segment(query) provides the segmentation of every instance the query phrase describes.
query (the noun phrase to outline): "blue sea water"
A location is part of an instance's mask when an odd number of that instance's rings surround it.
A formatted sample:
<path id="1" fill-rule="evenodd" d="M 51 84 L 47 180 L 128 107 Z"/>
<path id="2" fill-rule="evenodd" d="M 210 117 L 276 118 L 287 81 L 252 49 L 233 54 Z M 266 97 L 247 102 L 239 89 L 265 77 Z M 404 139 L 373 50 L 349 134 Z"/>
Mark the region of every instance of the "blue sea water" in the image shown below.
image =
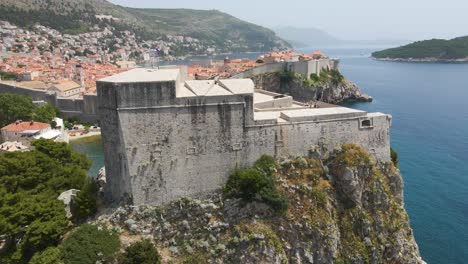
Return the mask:
<path id="1" fill-rule="evenodd" d="M 468 263 L 468 64 L 424 64 L 375 61 L 369 58 L 371 52 L 378 49 L 338 49 L 324 50 L 327 54 L 341 59 L 341 70 L 346 77 L 356 83 L 364 91 L 374 97 L 373 103 L 357 103 L 349 106 L 368 111 L 390 113 L 393 117 L 393 124 L 391 130 L 391 144 L 399 155 L 401 172 L 404 179 L 405 206 L 409 215 L 414 234 L 424 260 L 430 263 Z"/>
<path id="2" fill-rule="evenodd" d="M 368 111 L 390 113 L 393 117 L 393 125 L 391 131 L 391 144 L 399 154 L 401 171 L 405 185 L 405 206 L 409 214 L 413 230 L 423 258 L 429 263 L 446 263 L 451 264 L 466 263 L 468 259 L 468 64 L 426 64 L 382 62 L 369 59 L 370 53 L 384 47 L 372 48 L 334 49 L 322 49 L 327 54 L 341 59 L 341 70 L 345 76 L 374 98 L 373 103 L 357 103 L 349 106 Z M 103 164 L 102 144 L 82 142 L 74 145 L 78 150 L 89 155 L 94 162 L 90 175 L 94 175 Z M 252 53 L 237 57 L 253 57 Z"/>
<path id="3" fill-rule="evenodd" d="M 97 176 L 98 171 L 104 166 L 104 153 L 103 149 L 102 140 L 100 136 L 92 136 L 94 137 L 79 139 L 81 140 L 70 141 L 70 144 L 77 152 L 82 153 L 87 155 L 87 156 L 92 162 L 90 170 L 88 172 L 89 175 L 93 177 Z"/>

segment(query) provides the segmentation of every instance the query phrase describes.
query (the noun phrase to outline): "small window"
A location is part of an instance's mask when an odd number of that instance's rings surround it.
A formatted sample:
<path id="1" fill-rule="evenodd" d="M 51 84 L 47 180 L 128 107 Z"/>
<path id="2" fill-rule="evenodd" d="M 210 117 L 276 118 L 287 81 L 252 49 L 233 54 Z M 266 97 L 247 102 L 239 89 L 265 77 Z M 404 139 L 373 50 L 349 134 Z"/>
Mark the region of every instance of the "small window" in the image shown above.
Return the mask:
<path id="1" fill-rule="evenodd" d="M 371 120 L 364 120 L 361 122 L 361 126 L 364 127 L 371 127 L 372 125 L 371 124 Z"/>
<path id="2" fill-rule="evenodd" d="M 368 119 L 361 119 L 360 122 L 360 128 L 363 129 L 369 128 L 373 128 L 373 122 L 372 118 Z"/>

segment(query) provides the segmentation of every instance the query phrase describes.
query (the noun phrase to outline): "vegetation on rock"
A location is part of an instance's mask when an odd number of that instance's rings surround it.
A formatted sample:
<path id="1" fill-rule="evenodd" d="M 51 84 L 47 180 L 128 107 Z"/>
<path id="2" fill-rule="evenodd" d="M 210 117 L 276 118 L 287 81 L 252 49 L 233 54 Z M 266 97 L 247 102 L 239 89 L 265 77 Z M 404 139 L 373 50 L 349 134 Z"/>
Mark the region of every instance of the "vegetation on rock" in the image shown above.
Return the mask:
<path id="1" fill-rule="evenodd" d="M 151 234 L 159 251 L 166 261 L 174 263 L 378 263 L 422 263 L 402 202 L 402 186 L 401 177 L 392 163 L 381 163 L 372 159 L 365 150 L 355 145 L 348 144 L 329 153 L 327 157 L 319 159 L 317 153 L 313 153 L 315 147 L 311 147 L 311 155 L 306 157 L 285 157 L 277 162 L 267 156 L 262 156 L 251 169 L 238 170 L 231 175 L 223 197 L 217 194 L 208 199 L 203 200 L 184 198 L 163 206 L 121 207 L 112 214 L 100 217 L 99 223 L 125 229 L 121 234 L 129 240 L 141 240 L 142 235 Z M 278 214 L 266 204 L 259 190 L 270 184 L 267 175 L 272 178 L 277 193 L 291 202 L 283 214 Z"/>
<path id="2" fill-rule="evenodd" d="M 103 261 L 107 259 L 111 259 L 120 247 L 120 242 L 117 233 L 113 232 L 102 226 L 86 224 L 79 227 L 71 233 L 71 235 L 63 242 L 62 249 L 63 258 L 66 264 L 94 264 L 98 261 Z"/>
<path id="3" fill-rule="evenodd" d="M 61 249 L 60 247 L 50 247 L 41 252 L 36 253 L 33 257 L 29 262 L 29 264 L 63 264 L 63 258 L 62 254 Z"/>
<path id="4" fill-rule="evenodd" d="M 330 82 L 335 85 L 338 85 L 343 83 L 345 79 L 344 77 L 339 70 L 333 69 L 329 70 L 325 69 L 321 71 L 319 75 L 312 73 L 309 79 L 302 78 L 305 85 L 310 86 L 316 86 L 325 83 Z"/>
<path id="5" fill-rule="evenodd" d="M 449 40 L 439 39 L 434 39 L 422 41 L 418 41 L 411 44 L 395 48 L 388 49 L 372 53 L 372 56 L 376 58 L 403 59 L 436 59 L 445 60 L 464 59 L 468 58 L 468 36 L 460 37 Z"/>
<path id="6" fill-rule="evenodd" d="M 277 211 L 282 212 L 286 210 L 288 206 L 288 202 L 284 197 L 277 189 L 275 183 L 275 179 L 273 175 L 276 165 L 276 163 L 272 157 L 265 155 L 263 155 L 260 159 L 255 162 L 254 168 L 248 169 L 237 169 L 230 175 L 227 183 L 224 189 L 225 195 L 228 197 L 240 197 L 249 202 L 253 201 L 254 199 L 258 199 L 272 206 Z"/>
<path id="7" fill-rule="evenodd" d="M 125 252 L 120 255 L 119 262 L 121 264 L 157 264 L 161 263 L 161 257 L 155 247 L 150 240 L 146 239 L 134 243 L 125 249 Z"/>
<path id="8" fill-rule="evenodd" d="M 392 148 L 390 148 L 391 154 L 391 158 L 394 165 L 394 166 L 398 168 L 399 164 L 398 153 Z"/>

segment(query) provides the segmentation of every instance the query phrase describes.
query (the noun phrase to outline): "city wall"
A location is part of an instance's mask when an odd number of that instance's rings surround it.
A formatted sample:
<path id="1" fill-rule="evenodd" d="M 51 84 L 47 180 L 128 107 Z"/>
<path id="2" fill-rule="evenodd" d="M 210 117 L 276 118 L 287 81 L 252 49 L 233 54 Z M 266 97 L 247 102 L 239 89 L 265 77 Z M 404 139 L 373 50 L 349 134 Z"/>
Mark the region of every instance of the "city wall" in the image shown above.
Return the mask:
<path id="1" fill-rule="evenodd" d="M 338 69 L 339 61 L 326 58 L 325 59 L 309 60 L 305 61 L 285 62 L 280 62 L 268 64 L 253 68 L 253 69 L 236 74 L 232 78 L 242 79 L 243 78 L 249 78 L 253 76 L 269 73 L 285 71 L 289 71 L 297 73 L 302 75 L 308 79 L 312 73 L 319 75 L 322 69 Z"/>
<path id="2" fill-rule="evenodd" d="M 76 117 L 85 122 L 95 123 L 98 122 L 99 118 L 97 113 L 98 105 L 97 95 L 94 94 L 84 95 L 82 99 L 77 99 L 63 98 L 59 97 L 55 94 L 43 91 L 21 87 L 16 86 L 14 83 L 0 83 L 0 93 L 9 93 L 22 95 L 31 97 L 33 101 L 44 101 L 57 107 L 62 115 L 65 117 Z"/>

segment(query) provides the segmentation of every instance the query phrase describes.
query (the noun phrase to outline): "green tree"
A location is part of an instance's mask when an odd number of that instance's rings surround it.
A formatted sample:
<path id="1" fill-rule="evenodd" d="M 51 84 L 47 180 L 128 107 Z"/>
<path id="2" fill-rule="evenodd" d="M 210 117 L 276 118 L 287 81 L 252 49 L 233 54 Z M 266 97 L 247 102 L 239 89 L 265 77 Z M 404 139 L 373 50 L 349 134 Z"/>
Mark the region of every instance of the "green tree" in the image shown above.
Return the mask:
<path id="1" fill-rule="evenodd" d="M 29 262 L 29 264 L 63 264 L 63 260 L 61 250 L 59 247 L 49 247 L 43 251 L 36 253 L 33 257 Z"/>
<path id="2" fill-rule="evenodd" d="M 161 258 L 157 250 L 150 240 L 146 239 L 137 242 L 133 244 L 126 248 L 124 253 L 120 255 L 119 262 L 121 264 L 157 264 L 161 263 Z"/>
<path id="3" fill-rule="evenodd" d="M 66 264 L 94 264 L 98 261 L 101 261 L 115 254 L 120 247 L 120 242 L 117 233 L 109 231 L 105 227 L 86 224 L 79 227 L 75 230 L 72 233 L 63 243 L 62 248 L 62 253 Z"/>
<path id="4" fill-rule="evenodd" d="M 35 149 L 29 152 L 17 152 L 0 154 L 0 234 L 5 235 L 8 241 L 21 241 L 17 243 L 11 243 L 9 248 L 0 255 L 0 263 L 25 263 L 37 252 L 41 251 L 51 246 L 56 246 L 63 234 L 67 231 L 70 223 L 66 217 L 63 203 L 56 198 L 65 190 L 81 188 L 85 182 L 90 164 L 86 157 L 73 151 L 70 146 L 64 143 L 57 143 L 51 140 L 41 139 L 33 142 Z"/>
<path id="5" fill-rule="evenodd" d="M 6 94 L 0 94 L 0 127 L 2 127 L 18 120 L 27 120 L 31 118 L 31 114 L 34 108 L 34 105 L 32 101 L 29 97 L 13 94 L 4 93 Z"/>
<path id="6" fill-rule="evenodd" d="M 73 213 L 74 218 L 78 221 L 83 220 L 87 217 L 91 216 L 95 214 L 97 210 L 97 206 L 96 201 L 97 199 L 98 187 L 96 183 L 92 178 L 88 177 L 76 197 L 75 202 Z"/>
<path id="7" fill-rule="evenodd" d="M 45 105 L 38 107 L 35 108 L 32 112 L 32 119 L 39 122 L 47 123 L 51 123 L 53 118 L 57 117 L 58 113 L 58 109 L 54 106 L 50 104 L 45 104 Z"/>

